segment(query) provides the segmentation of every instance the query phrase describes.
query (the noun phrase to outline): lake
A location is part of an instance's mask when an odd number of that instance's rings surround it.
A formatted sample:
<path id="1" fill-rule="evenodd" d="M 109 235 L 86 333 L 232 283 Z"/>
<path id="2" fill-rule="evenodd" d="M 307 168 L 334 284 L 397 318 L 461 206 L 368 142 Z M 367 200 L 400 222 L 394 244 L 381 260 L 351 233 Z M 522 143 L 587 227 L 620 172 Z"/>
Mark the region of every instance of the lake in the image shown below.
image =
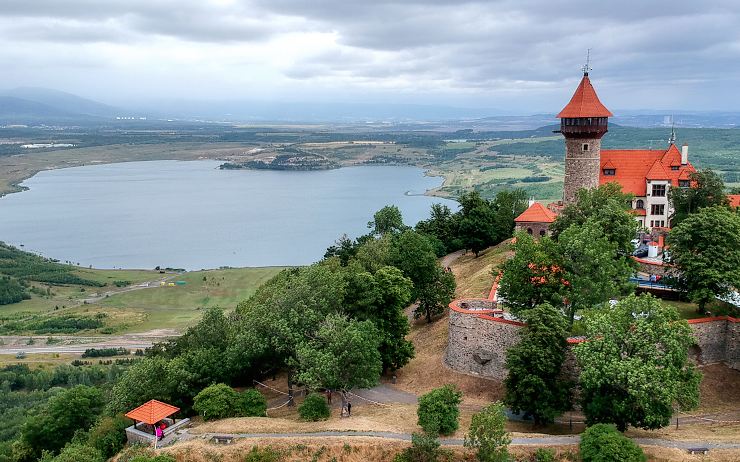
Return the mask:
<path id="1" fill-rule="evenodd" d="M 156 266 L 195 269 L 204 268 L 309 264 L 321 258 L 326 248 L 344 233 L 356 237 L 367 232 L 367 223 L 375 212 L 387 204 L 398 205 L 408 225 L 427 218 L 432 203 L 445 203 L 455 210 L 456 202 L 422 195 L 425 191 L 441 184 L 442 178 L 426 177 L 421 169 L 401 166 L 368 166 L 305 172 L 237 170 L 218 170 L 219 161 L 154 161 L 85 166 L 41 172 L 23 183 L 29 190 L 0 198 L 0 240 L 57 259 L 102 268 L 152 268 Z"/>

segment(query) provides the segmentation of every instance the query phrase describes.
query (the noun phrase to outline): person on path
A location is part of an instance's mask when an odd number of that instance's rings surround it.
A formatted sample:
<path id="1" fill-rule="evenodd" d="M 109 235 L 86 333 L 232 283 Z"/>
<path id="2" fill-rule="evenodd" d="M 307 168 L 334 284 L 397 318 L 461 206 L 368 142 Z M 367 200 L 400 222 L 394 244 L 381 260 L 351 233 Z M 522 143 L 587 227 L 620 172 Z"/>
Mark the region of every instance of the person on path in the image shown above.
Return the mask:
<path id="1" fill-rule="evenodd" d="M 155 429 L 155 433 L 157 440 L 161 440 L 163 436 L 163 432 L 160 426 L 157 426 Z"/>
<path id="2" fill-rule="evenodd" d="M 348 417 L 351 416 L 351 406 L 352 408 L 351 402 L 347 402 L 347 413 Z"/>
<path id="3" fill-rule="evenodd" d="M 329 389 L 327 391 L 327 400 L 330 407 L 332 403 L 332 391 L 333 390 Z"/>

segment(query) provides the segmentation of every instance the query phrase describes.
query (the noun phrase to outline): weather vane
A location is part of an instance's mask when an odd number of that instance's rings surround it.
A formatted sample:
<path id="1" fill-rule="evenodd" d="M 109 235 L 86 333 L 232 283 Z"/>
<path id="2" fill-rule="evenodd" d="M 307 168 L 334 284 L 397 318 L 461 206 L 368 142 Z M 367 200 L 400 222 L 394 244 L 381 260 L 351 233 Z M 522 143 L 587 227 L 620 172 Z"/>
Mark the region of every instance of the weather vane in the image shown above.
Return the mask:
<path id="1" fill-rule="evenodd" d="M 584 76 L 588 76 L 590 69 L 591 71 L 590 64 L 590 52 L 591 48 L 587 48 L 587 57 L 585 65 L 581 68 L 584 74 Z"/>

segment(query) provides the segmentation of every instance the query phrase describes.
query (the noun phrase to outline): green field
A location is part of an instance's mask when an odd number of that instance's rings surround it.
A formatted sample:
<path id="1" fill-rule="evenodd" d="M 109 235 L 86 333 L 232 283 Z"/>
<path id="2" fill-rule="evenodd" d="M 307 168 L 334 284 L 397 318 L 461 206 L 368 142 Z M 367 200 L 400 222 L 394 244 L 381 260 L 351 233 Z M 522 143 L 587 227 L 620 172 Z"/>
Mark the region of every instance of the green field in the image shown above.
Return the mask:
<path id="1" fill-rule="evenodd" d="M 76 271 L 83 277 L 106 283 L 106 287 L 55 286 L 51 288 L 51 295 L 41 296 L 34 294 L 31 299 L 18 303 L 0 306 L 0 327 L 6 322 L 26 321 L 31 322 L 66 316 L 91 317 L 103 314 L 104 327 L 97 329 L 79 331 L 80 335 L 142 332 L 157 329 L 172 329 L 181 331 L 199 319 L 205 308 L 217 306 L 229 310 L 234 309 L 237 303 L 247 298 L 261 285 L 282 269 L 277 267 L 262 268 L 240 268 L 198 271 L 179 274 L 161 274 L 155 271 L 135 270 L 99 270 L 81 269 Z M 114 285 L 113 281 L 129 281 L 135 290 L 127 291 Z M 139 289 L 135 286 L 143 282 L 152 282 L 152 287 Z M 25 335 L 33 332 L 21 329 L 8 333 Z M 177 285 L 176 281 L 184 281 L 184 285 Z M 99 296 L 100 300 L 86 302 Z"/>

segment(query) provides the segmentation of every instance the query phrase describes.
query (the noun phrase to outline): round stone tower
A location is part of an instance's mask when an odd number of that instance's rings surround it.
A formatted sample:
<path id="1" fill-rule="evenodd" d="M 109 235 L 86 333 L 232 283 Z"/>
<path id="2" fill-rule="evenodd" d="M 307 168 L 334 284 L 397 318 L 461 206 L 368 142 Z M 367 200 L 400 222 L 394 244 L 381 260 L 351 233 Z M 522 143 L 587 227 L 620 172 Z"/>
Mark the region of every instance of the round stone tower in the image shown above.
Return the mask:
<path id="1" fill-rule="evenodd" d="M 608 117 L 613 115 L 600 101 L 590 81 L 587 68 L 585 68 L 583 77 L 571 100 L 557 116 L 561 121 L 560 131 L 566 138 L 564 193 L 563 200 L 566 205 L 575 202 L 577 191 L 583 188 L 595 188 L 599 186 L 601 139 L 608 130 Z"/>

